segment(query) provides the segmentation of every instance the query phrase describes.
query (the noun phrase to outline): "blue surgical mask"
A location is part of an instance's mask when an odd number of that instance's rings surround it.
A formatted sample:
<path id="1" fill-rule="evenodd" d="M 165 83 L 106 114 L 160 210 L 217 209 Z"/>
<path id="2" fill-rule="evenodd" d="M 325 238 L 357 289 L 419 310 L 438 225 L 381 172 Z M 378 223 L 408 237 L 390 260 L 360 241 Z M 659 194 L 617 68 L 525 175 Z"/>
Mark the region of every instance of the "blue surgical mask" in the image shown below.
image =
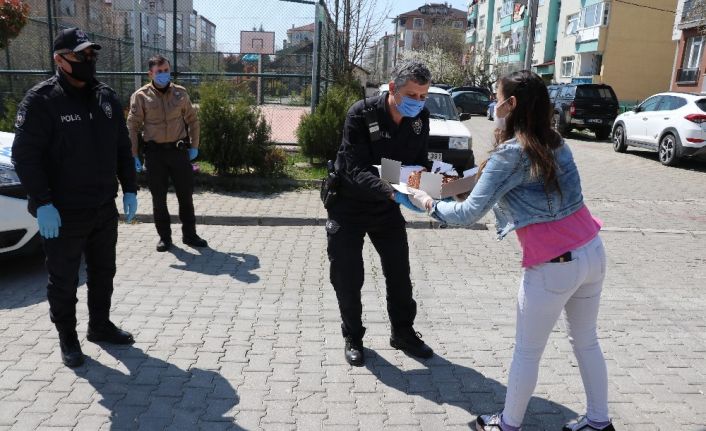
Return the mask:
<path id="1" fill-rule="evenodd" d="M 160 72 L 162 73 L 157 73 L 154 77 L 154 82 L 160 87 L 164 87 L 168 85 L 170 83 L 171 77 L 169 72 Z"/>
<path id="2" fill-rule="evenodd" d="M 402 96 L 402 102 L 398 105 L 395 100 L 397 109 L 403 117 L 416 117 L 421 111 L 424 107 L 425 103 L 425 100 L 417 100 L 406 96 Z"/>

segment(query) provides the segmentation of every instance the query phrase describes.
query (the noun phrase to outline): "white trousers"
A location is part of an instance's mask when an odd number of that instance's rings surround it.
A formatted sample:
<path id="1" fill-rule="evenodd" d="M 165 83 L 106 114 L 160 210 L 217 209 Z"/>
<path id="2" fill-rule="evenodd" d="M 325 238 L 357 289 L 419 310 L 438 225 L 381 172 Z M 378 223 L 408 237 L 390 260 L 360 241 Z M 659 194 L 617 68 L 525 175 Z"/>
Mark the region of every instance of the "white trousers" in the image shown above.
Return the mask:
<path id="1" fill-rule="evenodd" d="M 600 297 L 606 270 L 606 259 L 604 247 L 600 237 L 596 236 L 592 241 L 572 252 L 573 261 L 561 263 L 546 263 L 524 269 L 518 296 L 516 332 L 516 342 L 511 366 L 503 416 L 504 422 L 509 425 L 519 427 L 522 423 L 529 401 L 536 386 L 540 359 L 554 325 L 563 310 L 571 344 L 578 363 L 587 399 L 587 417 L 594 421 L 608 421 L 607 382 L 607 367 L 597 337 L 597 316 L 599 311 Z"/>

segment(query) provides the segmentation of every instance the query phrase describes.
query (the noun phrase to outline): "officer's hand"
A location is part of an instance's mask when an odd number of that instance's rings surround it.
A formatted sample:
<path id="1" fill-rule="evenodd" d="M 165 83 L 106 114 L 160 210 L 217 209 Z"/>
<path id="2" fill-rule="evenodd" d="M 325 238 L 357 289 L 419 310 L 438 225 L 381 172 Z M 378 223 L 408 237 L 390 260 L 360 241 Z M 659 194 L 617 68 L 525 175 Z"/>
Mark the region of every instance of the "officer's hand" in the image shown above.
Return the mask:
<path id="1" fill-rule="evenodd" d="M 423 211 L 414 206 L 410 201 L 409 196 L 398 191 L 397 190 L 394 194 L 394 200 L 399 204 L 415 212 L 423 212 Z"/>
<path id="2" fill-rule="evenodd" d="M 134 156 L 135 166 L 136 172 L 142 172 L 143 168 L 143 166 L 138 156 Z"/>
<path id="3" fill-rule="evenodd" d="M 189 148 L 188 152 L 189 156 L 189 160 L 191 161 L 197 158 L 198 154 L 198 149 L 196 148 Z"/>
<path id="4" fill-rule="evenodd" d="M 37 217 L 40 234 L 43 237 L 47 239 L 57 238 L 59 235 L 59 229 L 61 226 L 61 219 L 58 210 L 51 204 L 41 206 L 37 210 Z"/>
<path id="5" fill-rule="evenodd" d="M 129 223 L 133 220 L 136 214 L 138 202 L 137 204 L 137 197 L 135 193 L 124 193 L 123 199 L 125 218 L 126 216 L 126 222 Z"/>
<path id="6" fill-rule="evenodd" d="M 433 203 L 434 199 L 432 198 L 424 191 L 412 188 L 408 189 L 413 192 L 409 197 L 410 202 L 416 207 L 425 212 L 428 211 Z"/>

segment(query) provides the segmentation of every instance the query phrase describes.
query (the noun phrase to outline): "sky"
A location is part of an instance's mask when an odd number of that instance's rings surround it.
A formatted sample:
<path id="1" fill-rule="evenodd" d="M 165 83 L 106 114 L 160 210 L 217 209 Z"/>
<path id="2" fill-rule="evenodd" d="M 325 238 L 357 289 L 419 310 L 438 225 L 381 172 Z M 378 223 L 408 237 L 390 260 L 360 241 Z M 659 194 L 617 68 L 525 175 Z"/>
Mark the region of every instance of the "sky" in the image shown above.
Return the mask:
<path id="1" fill-rule="evenodd" d="M 297 27 L 312 23 L 314 19 L 314 6 L 277 0 L 193 0 L 194 9 L 199 13 L 216 24 L 216 40 L 219 50 L 226 52 L 240 52 L 240 32 L 244 30 L 248 31 L 261 25 L 267 31 L 272 31 L 276 33 L 275 37 L 276 49 L 280 49 L 283 41 L 286 37 L 286 31 L 293 25 Z M 370 0 L 377 2 L 378 13 L 382 14 L 386 9 L 386 5 L 391 5 L 391 12 L 384 31 L 393 32 L 395 27 L 391 22 L 391 18 L 397 15 L 417 8 L 425 4 L 424 0 L 417 1 L 411 0 Z M 462 10 L 466 10 L 466 0 L 446 0 L 451 6 Z"/>

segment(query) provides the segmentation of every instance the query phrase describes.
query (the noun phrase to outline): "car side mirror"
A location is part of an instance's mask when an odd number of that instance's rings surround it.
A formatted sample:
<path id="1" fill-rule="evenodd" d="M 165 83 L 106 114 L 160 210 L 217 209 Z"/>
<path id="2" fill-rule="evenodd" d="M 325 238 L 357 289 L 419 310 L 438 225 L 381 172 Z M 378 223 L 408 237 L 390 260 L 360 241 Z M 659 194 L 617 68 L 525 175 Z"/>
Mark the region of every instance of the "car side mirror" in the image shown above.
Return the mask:
<path id="1" fill-rule="evenodd" d="M 641 106 L 635 106 L 633 109 L 634 112 L 637 113 L 641 112 L 642 110 Z"/>
<path id="2" fill-rule="evenodd" d="M 471 114 L 469 113 L 461 113 L 459 117 L 460 119 L 460 121 L 466 121 L 470 119 L 471 118 Z"/>

